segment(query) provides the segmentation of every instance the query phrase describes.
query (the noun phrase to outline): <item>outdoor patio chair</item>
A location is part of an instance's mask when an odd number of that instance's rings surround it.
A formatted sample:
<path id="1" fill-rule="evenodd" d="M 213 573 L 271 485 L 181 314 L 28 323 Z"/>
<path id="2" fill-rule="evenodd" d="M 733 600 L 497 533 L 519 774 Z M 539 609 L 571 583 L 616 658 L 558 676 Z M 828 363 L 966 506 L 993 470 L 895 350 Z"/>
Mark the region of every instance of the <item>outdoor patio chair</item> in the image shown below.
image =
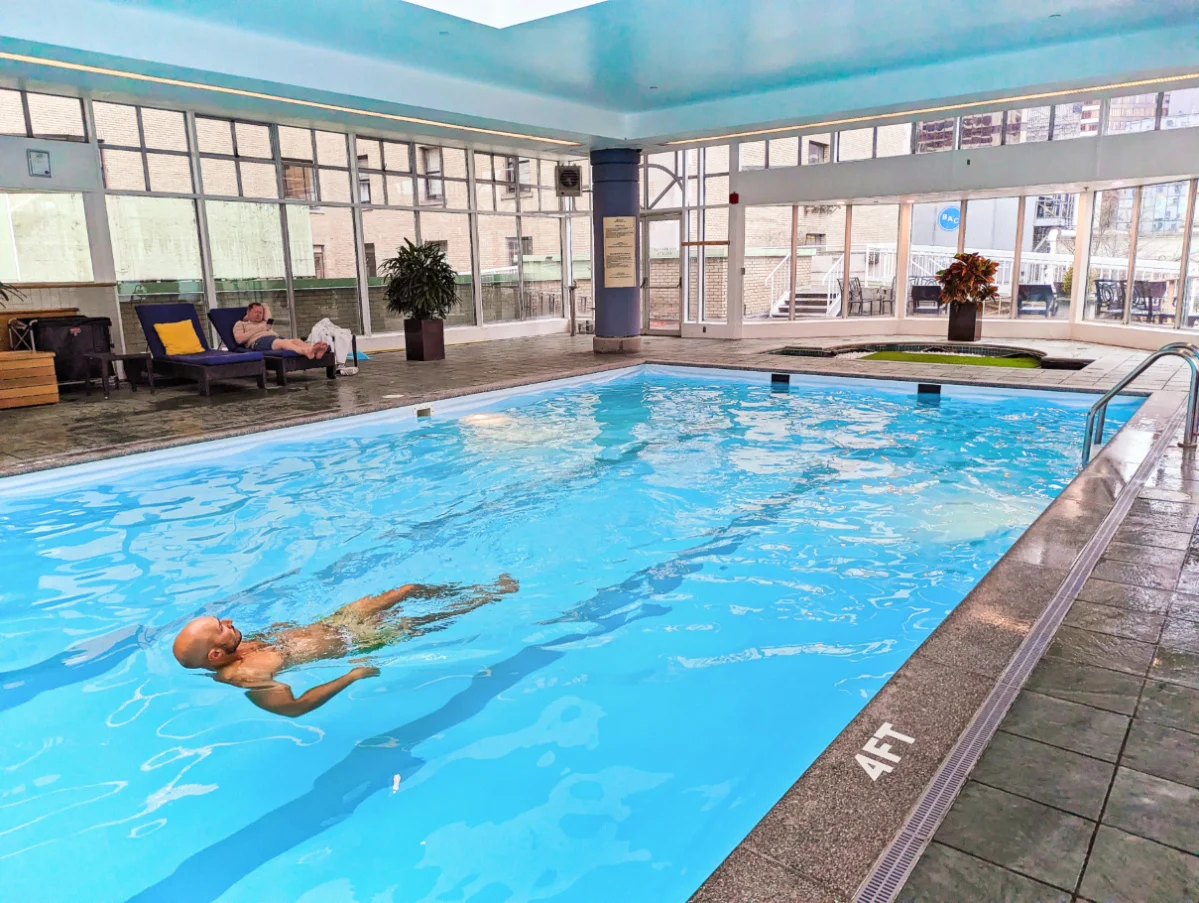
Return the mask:
<path id="1" fill-rule="evenodd" d="M 335 379 L 337 375 L 335 354 L 331 349 L 321 358 L 310 359 L 299 353 L 289 350 L 273 351 L 260 352 L 266 361 L 266 365 L 274 371 L 277 385 L 286 386 L 288 373 L 324 367 L 328 379 Z M 246 307 L 233 307 L 208 310 L 208 316 L 222 341 L 228 350 L 239 354 L 254 353 L 236 341 L 233 330 L 235 324 L 244 318 Z"/>
<path id="2" fill-rule="evenodd" d="M 941 300 L 941 285 L 928 285 L 916 284 L 911 286 L 911 313 L 916 314 L 930 314 L 939 315 L 944 305 Z"/>
<path id="3" fill-rule="evenodd" d="M 872 314 L 873 303 L 869 314 L 866 310 L 866 305 L 859 277 L 850 277 L 849 292 L 847 298 L 847 308 L 849 316 L 868 316 Z M 845 296 L 843 280 L 837 280 L 838 288 L 844 298 Z"/>
<path id="4" fill-rule="evenodd" d="M 212 350 L 193 305 L 185 302 L 157 304 L 138 304 L 135 308 L 152 357 L 149 365 L 154 373 L 172 375 L 198 382 L 200 394 L 208 396 L 211 381 L 245 377 L 255 378 L 260 389 L 266 389 L 265 357 L 259 352 L 236 352 Z M 168 356 L 165 347 L 154 325 L 176 323 L 190 320 L 203 351 L 199 353 Z"/>
<path id="5" fill-rule="evenodd" d="M 1125 280 L 1095 280 L 1096 302 L 1096 317 L 1106 319 L 1123 319 L 1124 312 Z"/>
<path id="6" fill-rule="evenodd" d="M 1136 280 L 1133 284 L 1133 296 L 1130 314 L 1131 318 L 1151 322 L 1160 322 L 1166 317 L 1163 309 L 1165 296 L 1169 287 L 1166 281 L 1154 281 Z"/>
<path id="7" fill-rule="evenodd" d="M 1037 285 L 1018 285 L 1017 296 L 1018 316 L 1033 315 L 1041 315 L 1047 318 L 1056 316 L 1058 308 L 1057 297 L 1052 285 L 1045 284 Z"/>

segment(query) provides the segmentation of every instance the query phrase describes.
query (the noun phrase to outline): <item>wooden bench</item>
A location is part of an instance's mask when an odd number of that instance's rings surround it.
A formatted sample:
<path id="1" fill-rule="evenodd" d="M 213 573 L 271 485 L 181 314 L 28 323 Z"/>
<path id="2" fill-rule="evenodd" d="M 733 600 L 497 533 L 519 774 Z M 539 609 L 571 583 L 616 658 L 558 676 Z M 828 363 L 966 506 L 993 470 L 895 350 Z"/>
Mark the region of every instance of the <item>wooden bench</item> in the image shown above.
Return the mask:
<path id="1" fill-rule="evenodd" d="M 60 400 L 54 365 L 54 354 L 50 352 L 8 351 L 0 353 L 0 409 L 13 408 L 56 403 Z"/>

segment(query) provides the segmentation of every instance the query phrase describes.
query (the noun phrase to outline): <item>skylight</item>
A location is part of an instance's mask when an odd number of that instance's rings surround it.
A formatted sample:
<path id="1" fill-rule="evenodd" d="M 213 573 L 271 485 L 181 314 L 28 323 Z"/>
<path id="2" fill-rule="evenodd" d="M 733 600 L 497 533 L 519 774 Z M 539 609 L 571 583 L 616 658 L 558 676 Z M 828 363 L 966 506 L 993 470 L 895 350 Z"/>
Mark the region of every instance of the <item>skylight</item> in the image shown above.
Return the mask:
<path id="1" fill-rule="evenodd" d="M 605 0 L 407 0 L 418 5 L 460 18 L 500 29 L 556 15 L 599 3 Z"/>

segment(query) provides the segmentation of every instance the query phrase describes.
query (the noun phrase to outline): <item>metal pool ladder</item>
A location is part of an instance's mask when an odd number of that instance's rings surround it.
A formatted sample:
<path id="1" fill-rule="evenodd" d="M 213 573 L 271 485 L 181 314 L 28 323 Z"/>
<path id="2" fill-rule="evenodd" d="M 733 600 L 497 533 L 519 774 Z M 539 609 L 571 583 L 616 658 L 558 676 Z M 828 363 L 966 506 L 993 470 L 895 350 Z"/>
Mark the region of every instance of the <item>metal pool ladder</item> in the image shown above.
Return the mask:
<path id="1" fill-rule="evenodd" d="M 1082 466 L 1086 466 L 1090 461 L 1093 444 L 1102 444 L 1107 404 L 1134 380 L 1160 359 L 1169 356 L 1179 357 L 1186 361 L 1191 371 L 1191 376 L 1182 446 L 1188 448 L 1195 447 L 1197 433 L 1199 429 L 1197 406 L 1199 402 L 1199 346 L 1185 342 L 1175 342 L 1163 346 L 1148 357 L 1094 403 L 1088 414 L 1082 448 Z"/>

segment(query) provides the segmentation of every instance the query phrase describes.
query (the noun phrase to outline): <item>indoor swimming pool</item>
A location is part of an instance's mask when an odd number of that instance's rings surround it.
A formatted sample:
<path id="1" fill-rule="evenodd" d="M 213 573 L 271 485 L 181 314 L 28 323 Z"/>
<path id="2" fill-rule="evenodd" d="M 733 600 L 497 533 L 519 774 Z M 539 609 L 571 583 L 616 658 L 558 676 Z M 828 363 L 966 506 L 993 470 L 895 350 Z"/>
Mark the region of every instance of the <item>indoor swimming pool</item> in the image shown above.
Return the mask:
<path id="1" fill-rule="evenodd" d="M 646 366 L 0 480 L 0 877 L 11 900 L 284 903 L 684 901 L 1075 476 L 1090 394 L 945 386 L 940 396 L 917 395 L 914 383 L 795 376 L 774 385 L 768 373 Z M 173 658 L 172 640 L 195 617 L 229 618 L 248 637 L 278 623 L 310 625 L 347 603 L 403 585 L 490 584 L 509 574 L 514 590 L 454 609 L 471 590 L 445 590 L 401 603 L 368 647 L 281 673 L 296 695 L 361 666 L 379 669 L 301 717 L 284 718 Z M 1110 436 L 1142 401 L 1120 397 L 1109 407 Z"/>

